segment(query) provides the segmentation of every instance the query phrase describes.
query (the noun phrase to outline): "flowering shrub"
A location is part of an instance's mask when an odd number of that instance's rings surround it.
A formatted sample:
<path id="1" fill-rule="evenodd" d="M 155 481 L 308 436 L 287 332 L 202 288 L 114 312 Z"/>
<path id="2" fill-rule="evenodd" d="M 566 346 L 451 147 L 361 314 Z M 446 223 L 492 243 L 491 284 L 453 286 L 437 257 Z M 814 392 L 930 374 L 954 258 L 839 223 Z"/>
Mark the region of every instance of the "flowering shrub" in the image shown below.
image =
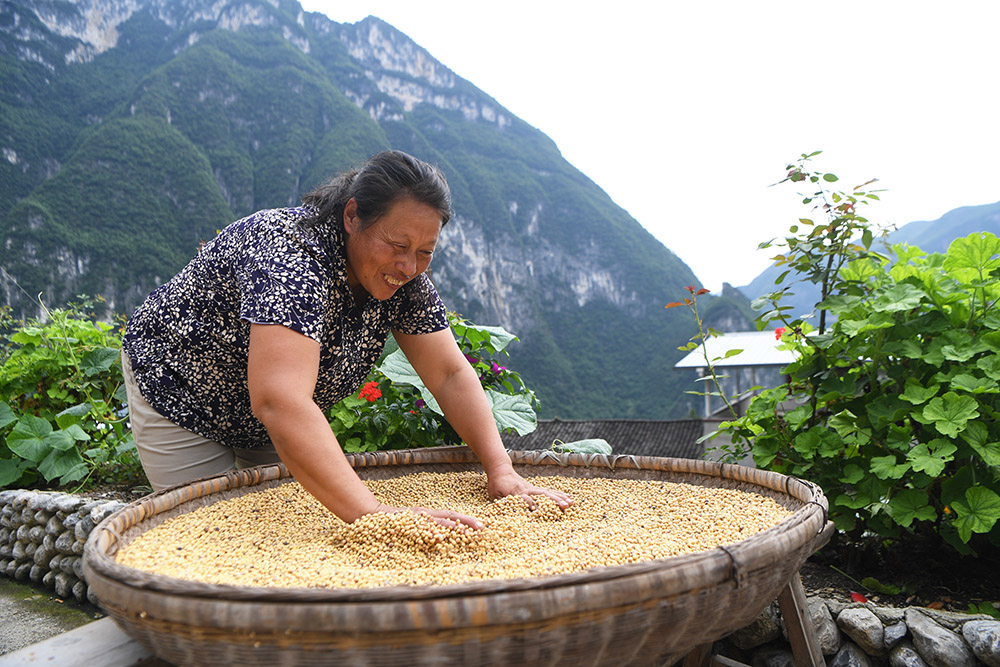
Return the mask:
<path id="1" fill-rule="evenodd" d="M 870 224 L 856 212 L 859 206 L 876 197 L 857 188 L 849 193 L 828 191 L 823 187 L 804 201 L 816 201 L 828 220 L 820 224 L 803 218 L 782 245 L 787 249 L 775 260 L 792 268 L 797 277 L 821 285 L 818 328 L 806 317 L 790 317 L 780 301 L 788 285 L 756 301 L 760 328 L 779 323 L 775 336 L 798 356 L 784 371 L 790 381 L 759 394 L 750 403 L 745 414 L 721 425 L 735 441 L 749 443 L 756 465 L 819 483 L 830 501 L 830 518 L 853 539 L 875 534 L 885 541 L 919 538 L 943 541 L 964 554 L 1000 546 L 1000 290 L 1000 239 L 980 232 L 954 241 L 946 254 L 928 255 L 916 248 L 896 244 L 887 256 L 871 250 L 874 235 Z M 807 156 L 789 168 L 788 182 L 835 183 L 836 176 L 807 171 Z"/>
<path id="2" fill-rule="evenodd" d="M 331 408 L 327 416 L 344 450 L 350 452 L 460 444 L 460 438 L 444 417 L 439 405 L 391 338 L 385 354 L 357 395 L 346 398 Z M 448 315 L 451 327 L 466 358 L 476 371 L 492 408 L 498 430 L 528 434 L 536 427 L 535 407 L 538 402 L 532 391 L 525 386 L 520 376 L 498 362 L 498 357 L 507 357 L 506 346 L 517 338 L 502 328 L 475 325 L 452 313 Z"/>

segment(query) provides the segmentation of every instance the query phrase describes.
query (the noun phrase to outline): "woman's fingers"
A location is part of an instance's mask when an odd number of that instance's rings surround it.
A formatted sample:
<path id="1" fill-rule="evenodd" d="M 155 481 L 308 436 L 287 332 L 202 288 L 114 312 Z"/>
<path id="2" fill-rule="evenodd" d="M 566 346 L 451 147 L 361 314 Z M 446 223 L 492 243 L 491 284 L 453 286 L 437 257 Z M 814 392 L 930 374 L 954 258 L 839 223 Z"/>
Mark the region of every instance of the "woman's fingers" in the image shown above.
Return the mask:
<path id="1" fill-rule="evenodd" d="M 467 526 L 476 530 L 482 529 L 483 525 L 479 520 L 474 517 L 462 514 L 449 510 L 432 510 L 420 507 L 415 507 L 410 510 L 428 516 L 438 524 L 448 527 L 457 527 L 460 525 Z"/>
<path id="2" fill-rule="evenodd" d="M 557 504 L 560 508 L 565 509 L 574 503 L 573 499 L 567 494 L 563 492 L 542 487 L 533 487 L 520 495 L 533 510 L 537 504 L 531 496 L 543 495 L 547 497 Z"/>

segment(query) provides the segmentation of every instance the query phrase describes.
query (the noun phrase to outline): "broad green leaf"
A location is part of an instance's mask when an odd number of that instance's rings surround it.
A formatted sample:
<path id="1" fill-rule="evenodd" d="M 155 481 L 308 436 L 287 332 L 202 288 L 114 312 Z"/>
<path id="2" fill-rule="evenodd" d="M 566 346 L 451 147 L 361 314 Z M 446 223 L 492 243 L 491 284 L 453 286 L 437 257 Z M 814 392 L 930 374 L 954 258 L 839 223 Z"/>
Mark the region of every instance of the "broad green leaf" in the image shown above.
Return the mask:
<path id="1" fill-rule="evenodd" d="M 388 377 L 392 382 L 406 384 L 417 387 L 422 386 L 422 382 L 410 363 L 401 350 L 397 350 L 386 357 L 378 370 Z"/>
<path id="2" fill-rule="evenodd" d="M 585 439 L 568 443 L 564 443 L 560 441 L 553 443 L 553 450 L 559 452 L 571 452 L 587 454 L 597 454 L 612 455 L 612 446 L 603 439 Z"/>
<path id="3" fill-rule="evenodd" d="M 488 348 L 492 348 L 492 352 L 496 353 L 504 350 L 509 344 L 518 338 L 502 327 L 465 324 L 454 324 L 453 329 L 458 337 L 465 336 L 472 340 L 480 340 L 489 342 Z"/>
<path id="4" fill-rule="evenodd" d="M 53 431 L 51 425 L 47 420 L 31 415 L 24 415 L 18 421 L 11 433 L 7 436 L 6 443 L 10 450 L 22 458 L 37 463 L 43 460 L 52 448 L 45 438 Z"/>
<path id="5" fill-rule="evenodd" d="M 989 532 L 1000 517 L 1000 496 L 990 489 L 977 485 L 966 490 L 964 499 L 955 501 L 952 506 L 956 513 L 955 525 L 963 541 L 968 542 L 973 532 L 978 533 Z"/>
<path id="6" fill-rule="evenodd" d="M 89 351 L 81 357 L 80 368 L 83 373 L 89 377 L 105 372 L 109 371 L 113 364 L 120 358 L 121 352 L 117 349 L 106 347 L 100 347 Z"/>
<path id="7" fill-rule="evenodd" d="M 995 380 L 984 378 L 978 378 L 967 373 L 963 373 L 953 377 L 949 388 L 974 394 L 992 393 L 996 393 L 1000 392 L 1000 388 Z"/>
<path id="8" fill-rule="evenodd" d="M 838 315 L 851 310 L 862 303 L 861 297 L 857 296 L 842 294 L 836 294 L 829 297 L 816 306 L 820 309 L 828 310 L 833 313 Z"/>
<path id="9" fill-rule="evenodd" d="M 346 439 L 342 444 L 341 442 L 343 451 L 347 453 L 354 453 L 362 451 L 362 441 L 360 437 L 354 437 Z"/>
<path id="10" fill-rule="evenodd" d="M 485 394 L 490 403 L 497 427 L 502 432 L 510 428 L 519 435 L 526 435 L 534 431 L 537 427 L 537 417 L 529 399 L 521 394 L 515 395 L 503 394 L 487 388 Z"/>
<path id="11" fill-rule="evenodd" d="M 843 473 L 839 481 L 850 484 L 854 484 L 861 480 L 865 475 L 865 471 L 859 466 L 855 464 L 848 464 L 843 469 Z"/>
<path id="12" fill-rule="evenodd" d="M 114 451 L 115 455 L 120 455 L 127 452 L 136 452 L 137 449 L 132 434 L 130 433 L 115 447 Z"/>
<path id="13" fill-rule="evenodd" d="M 67 431 L 61 430 L 56 430 L 48 434 L 45 438 L 46 443 L 49 444 L 52 449 L 60 451 L 64 451 L 75 447 L 75 440 Z"/>
<path id="14" fill-rule="evenodd" d="M 806 404 L 797 407 L 785 414 L 785 421 L 794 429 L 799 429 L 812 415 L 812 409 L 810 405 Z"/>
<path id="15" fill-rule="evenodd" d="M 796 436 L 794 440 L 794 449 L 810 460 L 817 454 L 824 458 L 828 458 L 838 455 L 843 449 L 844 445 L 842 440 L 837 433 L 823 426 L 814 426 L 807 431 Z"/>
<path id="16" fill-rule="evenodd" d="M 961 345 L 948 344 L 941 347 L 941 353 L 946 360 L 960 362 L 965 362 L 972 358 L 977 352 L 974 348 Z"/>
<path id="17" fill-rule="evenodd" d="M 74 446 L 66 450 L 59 450 L 53 449 L 47 455 L 38 465 L 38 471 L 44 476 L 47 481 L 51 481 L 68 473 L 73 469 L 84 462 L 79 452 Z"/>
<path id="18" fill-rule="evenodd" d="M 903 399 L 915 405 L 920 405 L 931 399 L 938 393 L 940 386 L 935 384 L 925 388 L 920 381 L 914 378 L 909 378 L 906 382 L 904 392 L 899 396 Z"/>
<path id="19" fill-rule="evenodd" d="M 897 595 L 901 593 L 903 589 L 891 584 L 885 584 L 873 577 L 866 577 L 861 580 L 861 585 L 871 591 L 888 595 Z"/>
<path id="20" fill-rule="evenodd" d="M 432 393 L 428 390 L 406 357 L 401 350 L 397 350 L 385 358 L 378 370 L 388 377 L 393 382 L 413 386 L 419 391 L 428 408 L 442 416 L 443 412 Z"/>
<path id="21" fill-rule="evenodd" d="M 840 494 L 834 499 L 834 504 L 853 509 L 862 509 L 867 503 L 864 501 L 846 494 Z"/>
<path id="22" fill-rule="evenodd" d="M 8 404 L 4 402 L 0 402 L 0 430 L 13 422 L 17 421 L 17 418 Z"/>
<path id="23" fill-rule="evenodd" d="M 994 466 L 1000 466 L 1000 442 L 988 442 L 990 443 L 976 444 L 969 444 L 983 460 L 987 465 Z"/>
<path id="24" fill-rule="evenodd" d="M 990 332 L 983 334 L 980 339 L 986 347 L 996 353 L 1000 353 L 1000 331 L 990 331 Z"/>
<path id="25" fill-rule="evenodd" d="M 996 354 L 992 354 L 984 357 L 979 358 L 976 362 L 976 366 L 990 379 L 1000 381 L 1000 355 Z"/>
<path id="26" fill-rule="evenodd" d="M 972 448 L 983 460 L 987 465 L 994 466 L 1000 466 L 1000 442 L 989 442 L 989 430 L 982 422 L 978 421 L 968 422 L 966 429 L 962 431 L 961 436 L 962 440 L 969 444 Z"/>
<path id="27" fill-rule="evenodd" d="M 81 461 L 72 467 L 67 472 L 60 476 L 59 484 L 64 486 L 73 482 L 78 481 L 87 477 L 89 469 L 86 463 L 87 462 Z"/>
<path id="28" fill-rule="evenodd" d="M 751 450 L 755 462 L 758 467 L 763 468 L 770 466 L 776 456 L 781 443 L 777 437 L 760 436 L 754 439 Z"/>
<path id="29" fill-rule="evenodd" d="M 865 407 L 867 415 L 873 427 L 877 430 L 881 430 L 888 424 L 896 422 L 904 418 L 910 412 L 910 406 L 895 396 L 886 395 L 881 396 L 869 401 Z"/>
<path id="30" fill-rule="evenodd" d="M 371 415 L 368 422 L 373 426 L 376 431 L 380 433 L 387 433 L 389 426 L 389 417 L 385 412 L 379 411 Z"/>
<path id="31" fill-rule="evenodd" d="M 993 234 L 986 232 L 975 232 L 965 237 L 956 239 L 950 244 L 944 263 L 944 268 L 949 271 L 953 271 L 957 269 L 969 269 L 987 274 L 1000 267 L 1000 241 Z"/>
<path id="32" fill-rule="evenodd" d="M 884 347 L 885 352 L 899 357 L 904 357 L 912 359 L 917 359 L 921 358 L 923 354 L 923 350 L 920 343 L 916 340 L 908 338 L 900 341 L 894 341 L 887 343 Z"/>
<path id="33" fill-rule="evenodd" d="M 964 498 L 965 491 L 973 485 L 975 481 L 975 474 L 970 466 L 967 465 L 960 468 L 955 474 L 941 482 L 941 502 L 948 507 L 958 500 Z"/>
<path id="34" fill-rule="evenodd" d="M 923 472 L 932 477 L 936 477 L 943 472 L 948 462 L 953 460 L 957 447 L 947 440 L 939 438 L 927 443 L 919 443 L 908 453 L 907 457 L 910 462 L 914 471 Z"/>
<path id="35" fill-rule="evenodd" d="M 10 340 L 20 345 L 26 346 L 37 345 L 42 342 L 43 331 L 39 328 L 31 326 L 24 326 L 17 332 L 10 336 Z"/>
<path id="36" fill-rule="evenodd" d="M 81 424 L 86 417 L 90 414 L 91 407 L 89 403 L 82 403 L 66 409 L 56 415 L 56 423 L 59 427 L 64 429 L 73 424 Z"/>
<path id="37" fill-rule="evenodd" d="M 891 455 L 874 457 L 870 461 L 870 468 L 873 474 L 883 480 L 890 479 L 900 479 L 910 468 L 910 462 L 905 462 L 899 465 L 895 456 Z"/>
<path id="38" fill-rule="evenodd" d="M 20 479 L 23 474 L 31 465 L 29 461 L 21 458 L 16 458 L 10 459 L 0 458 L 0 488 L 6 487 Z"/>
<path id="39" fill-rule="evenodd" d="M 966 422 L 979 416 L 978 403 L 972 398 L 968 396 L 960 396 L 954 392 L 948 392 L 943 396 L 932 399 L 925 407 L 922 414 L 927 423 L 932 423 L 939 432 L 949 437 L 957 437 L 958 433 L 965 428 Z"/>
<path id="40" fill-rule="evenodd" d="M 890 314 L 883 312 L 874 312 L 867 317 L 855 320 L 850 320 L 838 321 L 838 325 L 845 334 L 852 337 L 864 332 L 888 328 L 894 326 L 895 322 Z"/>
<path id="41" fill-rule="evenodd" d="M 891 487 L 890 483 L 879 479 L 873 475 L 868 475 L 855 486 L 855 493 L 856 499 L 863 502 L 862 507 L 866 507 L 876 503 L 881 503 L 888 493 Z"/>
<path id="42" fill-rule="evenodd" d="M 91 440 L 91 436 L 78 425 L 74 424 L 62 430 L 69 436 L 69 437 L 78 442 L 82 442 Z"/>
<path id="43" fill-rule="evenodd" d="M 942 348 L 942 353 L 946 359 L 954 361 L 965 361 L 980 353 L 988 351 L 989 347 L 980 336 L 975 336 L 969 331 L 957 329 L 949 329 L 944 332 L 943 339 L 947 342 Z"/>
<path id="44" fill-rule="evenodd" d="M 913 437 L 912 429 L 908 426 L 902 426 L 890 425 L 887 433 L 885 436 L 885 445 L 898 451 L 907 452 L 910 448 Z"/>
<path id="45" fill-rule="evenodd" d="M 932 521 L 937 517 L 937 513 L 933 506 L 928 504 L 928 498 L 926 493 L 912 489 L 907 489 L 899 493 L 889 501 L 889 515 L 900 525 L 908 528 L 916 520 Z"/>
<path id="46" fill-rule="evenodd" d="M 857 432 L 857 416 L 853 414 L 850 410 L 844 410 L 830 417 L 828 421 L 829 426 L 835 430 L 842 438 Z"/>
<path id="47" fill-rule="evenodd" d="M 918 307 L 925 295 L 924 291 L 908 283 L 896 283 L 876 296 L 874 301 L 870 304 L 870 308 L 876 312 L 885 312 L 889 313 L 910 310 Z"/>

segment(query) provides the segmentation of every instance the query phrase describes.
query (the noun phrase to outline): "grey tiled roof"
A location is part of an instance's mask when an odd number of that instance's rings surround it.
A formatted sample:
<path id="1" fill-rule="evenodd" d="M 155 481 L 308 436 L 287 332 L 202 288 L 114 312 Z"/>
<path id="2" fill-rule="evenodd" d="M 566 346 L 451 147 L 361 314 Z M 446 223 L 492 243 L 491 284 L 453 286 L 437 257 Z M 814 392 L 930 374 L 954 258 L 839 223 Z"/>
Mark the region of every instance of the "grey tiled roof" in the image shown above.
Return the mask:
<path id="1" fill-rule="evenodd" d="M 569 442 L 591 438 L 605 439 L 612 447 L 613 453 L 646 456 L 660 456 L 686 458 L 700 458 L 704 447 L 696 443 L 703 433 L 703 421 L 696 419 L 661 421 L 647 420 L 553 420 L 539 420 L 537 430 L 525 436 L 502 435 L 505 446 L 509 449 L 534 450 L 550 448 L 554 440 Z"/>

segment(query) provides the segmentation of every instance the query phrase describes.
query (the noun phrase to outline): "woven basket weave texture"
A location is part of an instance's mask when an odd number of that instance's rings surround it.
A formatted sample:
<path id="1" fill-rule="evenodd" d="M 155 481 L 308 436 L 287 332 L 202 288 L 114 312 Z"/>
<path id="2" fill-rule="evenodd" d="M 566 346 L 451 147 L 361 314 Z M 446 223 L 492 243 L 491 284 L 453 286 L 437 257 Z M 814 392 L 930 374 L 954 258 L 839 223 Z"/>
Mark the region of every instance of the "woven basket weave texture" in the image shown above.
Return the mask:
<path id="1" fill-rule="evenodd" d="M 816 485 L 767 471 L 689 459 L 569 454 L 510 452 L 516 469 L 523 474 L 650 479 L 747 490 L 769 496 L 794 512 L 775 527 L 737 543 L 694 554 L 542 578 L 501 580 L 440 586 L 357 589 L 287 589 L 226 586 L 168 578 L 116 564 L 116 551 L 165 520 L 215 502 L 292 481 L 283 465 L 261 466 L 203 479 L 146 497 L 113 514 L 92 532 L 83 557 L 86 576 L 101 605 L 129 635 L 137 639 L 162 659 L 181 665 L 253 664 L 258 665 L 379 665 L 424 664 L 457 665 L 669 665 L 699 645 L 714 641 L 747 624 L 780 592 L 809 556 L 830 538 L 826 499 Z M 420 471 L 445 472 L 482 469 L 465 446 L 348 455 L 362 479 L 388 478 Z"/>

